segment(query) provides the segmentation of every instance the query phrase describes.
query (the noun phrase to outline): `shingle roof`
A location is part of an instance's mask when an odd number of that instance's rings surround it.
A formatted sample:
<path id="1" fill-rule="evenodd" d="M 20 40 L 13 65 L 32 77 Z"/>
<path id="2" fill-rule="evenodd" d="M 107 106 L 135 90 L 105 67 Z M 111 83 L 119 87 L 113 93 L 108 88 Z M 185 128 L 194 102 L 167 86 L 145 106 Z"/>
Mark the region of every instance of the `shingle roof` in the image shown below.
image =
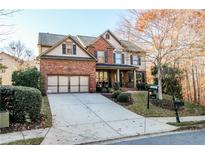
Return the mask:
<path id="1" fill-rule="evenodd" d="M 47 33 L 39 33 L 38 40 L 38 44 L 41 45 L 48 46 L 52 46 L 59 41 L 65 38 L 66 36 L 67 38 L 67 35 L 63 35 Z M 91 44 L 96 38 L 97 40 L 97 37 L 89 36 L 78 35 L 76 36 L 72 36 L 72 38 L 76 40 L 78 42 L 79 42 L 77 38 L 79 38 L 83 44 L 83 45 L 87 46 Z M 128 50 L 131 51 L 143 51 L 142 49 L 133 43 L 129 41 L 124 40 L 120 40 L 121 44 Z"/>
<path id="2" fill-rule="evenodd" d="M 139 47 L 132 42 L 124 40 L 120 40 L 120 41 L 124 47 L 126 47 L 127 50 L 132 51 L 143 51 L 143 49 Z"/>
<path id="3" fill-rule="evenodd" d="M 50 46 L 54 45 L 54 44 L 63 39 L 67 36 L 65 35 L 54 34 L 48 33 L 39 33 L 38 39 L 38 43 L 39 45 Z"/>
<path id="4" fill-rule="evenodd" d="M 91 44 L 91 42 L 92 42 L 98 37 L 88 36 L 77 35 L 77 36 L 82 42 L 85 46 L 87 46 Z"/>

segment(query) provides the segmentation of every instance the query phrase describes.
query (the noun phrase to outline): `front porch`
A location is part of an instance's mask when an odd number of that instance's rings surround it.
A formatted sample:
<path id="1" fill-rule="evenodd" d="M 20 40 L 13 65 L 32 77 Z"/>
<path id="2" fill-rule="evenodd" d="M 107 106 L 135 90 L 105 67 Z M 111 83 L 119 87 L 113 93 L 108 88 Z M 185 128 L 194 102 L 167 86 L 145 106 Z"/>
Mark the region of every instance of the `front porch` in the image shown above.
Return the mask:
<path id="1" fill-rule="evenodd" d="M 114 86 L 116 84 L 120 84 L 118 85 L 122 88 L 136 88 L 137 80 L 136 82 L 136 77 L 137 67 L 129 65 L 113 64 L 99 64 L 99 62 L 96 66 L 96 81 L 97 87 L 103 87 L 110 88 Z"/>

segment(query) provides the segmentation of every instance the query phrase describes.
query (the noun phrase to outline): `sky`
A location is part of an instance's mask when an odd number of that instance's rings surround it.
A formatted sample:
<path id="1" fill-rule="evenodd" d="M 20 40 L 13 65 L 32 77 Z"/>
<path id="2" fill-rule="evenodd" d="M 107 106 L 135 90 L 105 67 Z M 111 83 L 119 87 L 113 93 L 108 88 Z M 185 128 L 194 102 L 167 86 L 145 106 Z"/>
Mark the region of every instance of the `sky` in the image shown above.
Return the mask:
<path id="1" fill-rule="evenodd" d="M 8 39 L 0 43 L 0 50 L 9 42 L 15 40 L 19 40 L 24 43 L 29 49 L 33 50 L 35 55 L 39 54 L 37 49 L 38 33 L 41 32 L 46 32 L 58 34 L 84 35 L 97 36 L 109 29 L 114 31 L 119 23 L 122 15 L 123 15 L 128 11 L 124 10 L 21 10 L 21 11 L 11 16 L 6 19 L 6 23 L 13 24 L 15 25 L 12 28 L 13 33 L 9 35 Z"/>

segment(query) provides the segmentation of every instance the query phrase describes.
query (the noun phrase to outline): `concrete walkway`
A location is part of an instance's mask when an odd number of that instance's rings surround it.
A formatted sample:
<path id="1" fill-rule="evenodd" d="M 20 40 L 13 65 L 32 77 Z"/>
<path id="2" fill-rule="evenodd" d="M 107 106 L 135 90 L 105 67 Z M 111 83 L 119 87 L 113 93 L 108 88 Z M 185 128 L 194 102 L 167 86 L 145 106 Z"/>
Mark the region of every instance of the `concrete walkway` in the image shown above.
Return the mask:
<path id="1" fill-rule="evenodd" d="M 149 119 L 157 121 L 162 123 L 166 123 L 165 124 L 169 122 L 176 122 L 176 117 L 150 117 Z M 205 116 L 189 116 L 185 117 L 180 117 L 180 121 L 182 122 L 189 121 L 198 121 L 205 120 Z"/>
<path id="2" fill-rule="evenodd" d="M 41 144 L 82 144 L 100 141 L 120 138 L 139 135 L 145 134 L 156 133 L 171 131 L 176 129 L 176 127 L 168 125 L 162 122 L 143 117 L 134 113 L 115 103 L 103 96 L 99 94 L 84 94 L 52 94 L 48 95 L 49 101 L 51 108 L 53 119 L 53 127 L 49 131 L 44 140 Z"/>
<path id="3" fill-rule="evenodd" d="M 50 128 L 45 128 L 47 129 L 41 129 L 31 130 L 16 132 L 12 133 L 0 134 L 0 144 L 8 143 L 11 142 L 19 140 L 30 139 L 32 138 L 45 137 L 45 136 L 47 133 L 49 129 Z"/>

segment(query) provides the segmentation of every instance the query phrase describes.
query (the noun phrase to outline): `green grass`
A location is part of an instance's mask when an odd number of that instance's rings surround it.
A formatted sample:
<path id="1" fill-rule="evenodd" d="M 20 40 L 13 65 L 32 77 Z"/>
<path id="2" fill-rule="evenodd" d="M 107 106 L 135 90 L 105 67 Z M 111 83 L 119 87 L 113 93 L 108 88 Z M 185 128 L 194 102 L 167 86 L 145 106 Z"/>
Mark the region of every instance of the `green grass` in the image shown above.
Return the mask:
<path id="1" fill-rule="evenodd" d="M 161 108 L 154 105 L 150 103 L 150 107 L 151 108 L 147 109 L 147 92 L 145 91 L 139 91 L 137 92 L 132 94 L 133 101 L 134 101 L 132 105 L 127 106 L 126 108 L 138 114 L 142 115 L 146 117 L 168 117 L 175 116 L 175 112 L 170 110 Z M 184 110 L 180 111 L 179 112 L 180 116 L 190 116 L 205 115 L 205 107 L 200 105 L 186 102 L 184 108 Z M 163 95 L 163 98 L 168 100 L 172 100 L 172 97 L 168 95 Z"/>
<path id="2" fill-rule="evenodd" d="M 47 96 L 44 96 L 42 102 L 41 113 L 45 115 L 45 127 L 51 127 L 52 125 L 52 116 L 50 107 Z"/>
<path id="3" fill-rule="evenodd" d="M 16 141 L 3 144 L 1 145 L 40 145 L 44 138 L 42 137 L 40 138 L 35 138 L 31 139 L 21 140 Z"/>
<path id="4" fill-rule="evenodd" d="M 176 123 L 177 122 L 172 122 L 166 123 L 174 126 L 187 126 L 200 125 L 205 124 L 205 120 L 200 120 L 202 121 L 191 121 Z"/>

